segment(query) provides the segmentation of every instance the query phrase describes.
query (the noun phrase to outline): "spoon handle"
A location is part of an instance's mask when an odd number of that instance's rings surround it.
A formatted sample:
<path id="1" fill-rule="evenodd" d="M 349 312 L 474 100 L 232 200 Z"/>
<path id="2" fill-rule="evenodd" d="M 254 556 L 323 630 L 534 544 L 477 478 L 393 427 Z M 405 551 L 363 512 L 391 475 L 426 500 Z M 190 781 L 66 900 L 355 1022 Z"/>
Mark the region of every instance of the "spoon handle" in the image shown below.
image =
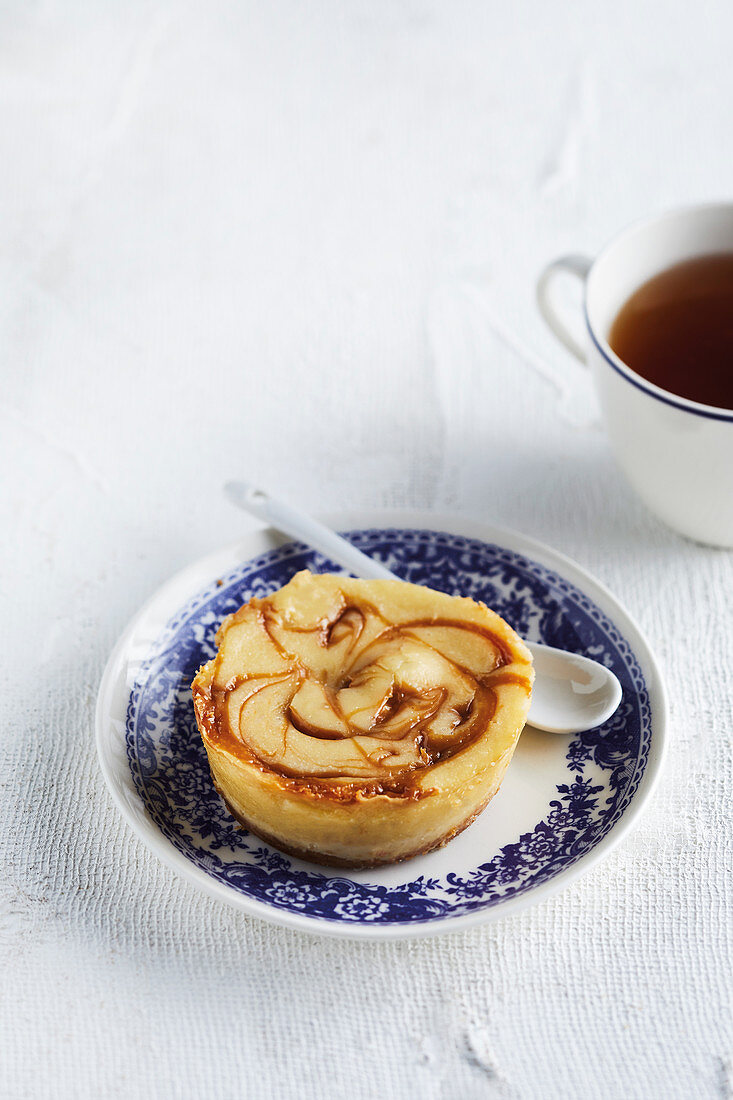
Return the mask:
<path id="1" fill-rule="evenodd" d="M 228 481 L 224 487 L 224 492 L 231 502 L 250 514 L 266 522 L 278 531 L 294 538 L 317 550 L 335 563 L 364 579 L 401 579 L 384 566 L 364 554 L 345 539 L 309 516 L 272 497 L 264 491 L 245 481 Z M 541 649 L 549 651 L 548 647 L 534 647 L 526 643 L 531 650 Z"/>
<path id="2" fill-rule="evenodd" d="M 234 504 L 253 515 L 265 521 L 277 530 L 294 538 L 317 550 L 330 560 L 348 570 L 358 577 L 366 579 L 399 579 L 396 575 L 379 563 L 364 554 L 346 540 L 308 516 L 271 497 L 264 491 L 244 481 L 229 481 L 224 488 L 225 493 Z"/>

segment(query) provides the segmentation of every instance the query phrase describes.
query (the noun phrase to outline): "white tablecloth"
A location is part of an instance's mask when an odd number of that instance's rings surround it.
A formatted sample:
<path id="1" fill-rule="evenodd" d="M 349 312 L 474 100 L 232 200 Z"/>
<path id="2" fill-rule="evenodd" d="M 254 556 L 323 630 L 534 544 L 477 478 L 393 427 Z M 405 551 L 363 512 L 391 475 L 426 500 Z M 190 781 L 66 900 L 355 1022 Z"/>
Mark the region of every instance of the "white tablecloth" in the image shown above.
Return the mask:
<path id="1" fill-rule="evenodd" d="M 728 4 L 611 3 L 245 2 L 11 3 L 0 14 L 0 280 L 3 674 L 0 924 L 0 1094 L 10 1097 L 297 1097 L 716 1098 L 730 1096 L 730 836 L 733 555 L 684 542 L 649 517 L 616 472 L 586 378 L 544 331 L 534 309 L 533 281 L 544 260 L 567 249 L 593 251 L 631 218 L 683 202 L 731 195 L 732 12 Z M 597 574 L 641 621 L 668 674 L 672 713 L 670 759 L 659 791 L 637 831 L 583 881 L 523 914 L 459 936 L 375 946 L 331 941 L 271 927 L 202 896 L 152 858 L 111 806 L 92 744 L 95 694 L 105 659 L 124 622 L 170 573 L 250 526 L 220 495 L 224 478 L 246 475 L 313 510 L 383 506 L 450 510 L 519 529 L 568 553 Z"/>

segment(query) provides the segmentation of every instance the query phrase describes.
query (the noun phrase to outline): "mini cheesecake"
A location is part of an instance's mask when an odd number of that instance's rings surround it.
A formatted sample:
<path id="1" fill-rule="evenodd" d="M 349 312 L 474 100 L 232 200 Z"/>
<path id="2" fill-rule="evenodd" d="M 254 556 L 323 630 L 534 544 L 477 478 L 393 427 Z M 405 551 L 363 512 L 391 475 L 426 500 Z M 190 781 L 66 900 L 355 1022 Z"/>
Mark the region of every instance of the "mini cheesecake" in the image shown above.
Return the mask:
<path id="1" fill-rule="evenodd" d="M 266 599 L 254 599 L 223 621 L 217 635 L 217 655 L 200 669 L 192 684 L 195 714 L 216 787 L 232 814 L 247 828 L 287 853 L 328 866 L 366 867 L 407 859 L 442 845 L 471 823 L 498 790 L 528 714 L 533 676 L 530 653 L 510 626 L 484 604 L 395 580 L 359 580 L 304 571 Z"/>

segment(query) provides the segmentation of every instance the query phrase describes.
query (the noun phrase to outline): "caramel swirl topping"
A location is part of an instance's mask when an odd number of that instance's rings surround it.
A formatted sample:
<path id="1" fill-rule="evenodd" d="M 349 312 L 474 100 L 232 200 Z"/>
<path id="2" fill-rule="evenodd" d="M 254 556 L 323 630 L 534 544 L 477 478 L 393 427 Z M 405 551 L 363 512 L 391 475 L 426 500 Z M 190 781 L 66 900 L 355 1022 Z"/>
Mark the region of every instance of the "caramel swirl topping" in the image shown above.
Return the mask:
<path id="1" fill-rule="evenodd" d="M 479 737 L 494 718 L 500 684 L 514 684 L 530 692 L 532 668 L 524 656 L 515 654 L 503 633 L 481 621 L 492 613 L 468 600 L 456 600 L 462 612 L 455 617 L 421 614 L 424 609 L 405 599 L 370 601 L 359 594 L 360 581 L 302 573 L 269 599 L 253 600 L 221 625 L 208 700 L 197 699 L 197 710 L 210 709 L 209 735 L 234 754 L 245 755 L 283 776 L 307 780 L 390 784 L 451 757 Z"/>

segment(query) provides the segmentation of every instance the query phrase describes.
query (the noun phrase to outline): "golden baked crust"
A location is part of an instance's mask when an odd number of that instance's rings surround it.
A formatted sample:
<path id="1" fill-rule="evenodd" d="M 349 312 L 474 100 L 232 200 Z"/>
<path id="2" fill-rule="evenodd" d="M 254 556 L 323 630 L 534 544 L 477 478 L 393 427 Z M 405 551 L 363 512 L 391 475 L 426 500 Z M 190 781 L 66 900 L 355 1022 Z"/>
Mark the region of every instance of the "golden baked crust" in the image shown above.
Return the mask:
<path id="1" fill-rule="evenodd" d="M 533 677 L 530 653 L 505 621 L 481 604 L 398 581 L 364 581 L 303 571 L 282 589 L 263 600 L 254 599 L 224 621 L 217 634 L 218 655 L 201 669 L 192 683 L 195 712 L 216 786 L 235 818 L 278 847 L 315 862 L 344 866 L 369 866 L 409 858 L 443 844 L 473 820 L 498 789 L 526 719 Z"/>

